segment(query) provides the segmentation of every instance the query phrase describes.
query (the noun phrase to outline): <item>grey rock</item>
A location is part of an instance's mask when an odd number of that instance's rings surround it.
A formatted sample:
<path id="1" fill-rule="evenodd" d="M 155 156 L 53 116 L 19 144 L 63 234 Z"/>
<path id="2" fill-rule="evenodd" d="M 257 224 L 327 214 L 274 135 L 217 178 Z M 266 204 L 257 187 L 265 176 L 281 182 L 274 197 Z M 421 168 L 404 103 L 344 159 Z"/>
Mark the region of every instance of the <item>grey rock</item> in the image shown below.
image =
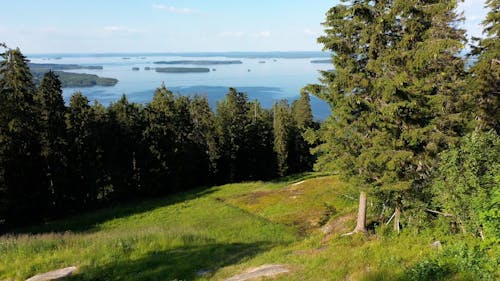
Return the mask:
<path id="1" fill-rule="evenodd" d="M 27 281 L 54 281 L 63 280 L 68 277 L 72 275 L 73 273 L 77 271 L 78 268 L 76 266 L 72 266 L 70 267 L 64 268 L 36 275 L 26 280 Z"/>
<path id="2" fill-rule="evenodd" d="M 431 244 L 431 247 L 436 248 L 442 248 L 442 243 L 438 240 L 434 242 Z"/>
<path id="3" fill-rule="evenodd" d="M 275 264 L 271 264 L 269 265 L 263 265 L 259 267 L 249 269 L 244 273 L 225 279 L 225 281 L 242 281 L 249 280 L 262 277 L 269 277 L 274 276 L 279 274 L 288 273 L 289 269 L 284 265 Z"/>

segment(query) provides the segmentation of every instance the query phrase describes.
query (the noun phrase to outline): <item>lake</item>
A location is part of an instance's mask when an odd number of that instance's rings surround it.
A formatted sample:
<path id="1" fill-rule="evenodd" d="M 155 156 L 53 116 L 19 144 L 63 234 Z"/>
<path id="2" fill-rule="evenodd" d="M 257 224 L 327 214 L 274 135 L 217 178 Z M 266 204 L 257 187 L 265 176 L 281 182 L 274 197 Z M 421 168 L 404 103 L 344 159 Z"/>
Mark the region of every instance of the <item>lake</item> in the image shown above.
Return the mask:
<path id="1" fill-rule="evenodd" d="M 246 92 L 251 100 L 257 99 L 265 108 L 270 108 L 274 102 L 280 99 L 294 100 L 299 96 L 301 88 L 310 83 L 318 83 L 319 70 L 329 70 L 334 67 L 330 64 L 311 63 L 312 60 L 319 60 L 328 58 L 328 54 L 320 52 L 268 52 L 266 53 L 179 53 L 155 54 L 74 54 L 28 55 L 32 63 L 78 64 L 83 66 L 96 65 L 103 66 L 103 69 L 87 69 L 67 70 L 71 72 L 95 74 L 102 77 L 109 77 L 118 79 L 119 83 L 111 87 L 63 88 L 63 94 L 66 102 L 75 91 L 80 91 L 88 97 L 91 101 L 96 100 L 106 105 L 119 99 L 124 93 L 131 102 L 145 103 L 151 100 L 155 90 L 163 83 L 173 92 L 185 95 L 202 94 L 207 96 L 212 106 L 224 97 L 230 87 L 236 88 L 241 92 Z M 214 60 L 218 61 L 239 60 L 242 64 L 225 64 L 200 66 L 210 68 L 210 72 L 202 73 L 159 73 L 154 70 L 145 70 L 145 67 L 165 67 L 154 63 L 158 61 L 175 61 L 177 60 Z M 311 97 L 311 102 L 315 119 L 325 119 L 330 113 L 328 105 L 315 97 Z M 168 67 L 201 67 L 192 65 L 174 65 Z"/>

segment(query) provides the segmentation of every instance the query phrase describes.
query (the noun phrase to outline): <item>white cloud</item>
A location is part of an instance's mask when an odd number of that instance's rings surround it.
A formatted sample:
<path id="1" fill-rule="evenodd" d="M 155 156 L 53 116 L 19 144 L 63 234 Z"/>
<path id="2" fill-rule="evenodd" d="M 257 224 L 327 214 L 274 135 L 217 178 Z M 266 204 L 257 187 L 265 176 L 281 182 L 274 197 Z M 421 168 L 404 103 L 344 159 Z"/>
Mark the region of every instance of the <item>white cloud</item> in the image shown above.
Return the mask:
<path id="1" fill-rule="evenodd" d="M 262 38 L 268 38 L 272 36 L 270 35 L 272 35 L 270 31 L 263 31 L 256 33 L 251 36 L 255 37 Z"/>
<path id="2" fill-rule="evenodd" d="M 140 33 L 142 31 L 134 28 L 130 28 L 125 26 L 107 26 L 103 28 L 104 31 L 109 33 L 116 32 L 136 33 Z"/>
<path id="3" fill-rule="evenodd" d="M 153 7 L 154 8 L 167 11 L 171 13 L 182 14 L 197 14 L 201 13 L 200 11 L 189 8 L 181 8 L 170 6 L 159 4 L 154 4 Z"/>
<path id="4" fill-rule="evenodd" d="M 217 37 L 241 37 L 245 35 L 245 33 L 240 31 L 234 32 L 228 31 L 224 31 L 226 32 L 221 32 L 217 34 Z"/>

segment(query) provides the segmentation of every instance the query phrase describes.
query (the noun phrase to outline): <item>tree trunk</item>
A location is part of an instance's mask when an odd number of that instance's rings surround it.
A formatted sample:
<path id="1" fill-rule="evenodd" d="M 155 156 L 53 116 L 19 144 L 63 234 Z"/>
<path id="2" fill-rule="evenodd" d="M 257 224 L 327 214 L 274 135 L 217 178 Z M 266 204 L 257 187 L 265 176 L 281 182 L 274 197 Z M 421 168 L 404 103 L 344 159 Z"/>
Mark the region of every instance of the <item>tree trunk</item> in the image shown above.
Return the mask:
<path id="1" fill-rule="evenodd" d="M 400 202 L 398 202 L 395 209 L 394 224 L 394 229 L 398 234 L 400 231 L 400 223 L 401 211 L 401 207 L 399 203 Z"/>
<path id="2" fill-rule="evenodd" d="M 366 216 L 367 200 L 367 196 L 366 192 L 362 191 L 360 193 L 359 199 L 358 212 L 357 223 L 356 227 L 353 232 L 355 233 L 362 232 L 367 232 L 366 225 Z"/>

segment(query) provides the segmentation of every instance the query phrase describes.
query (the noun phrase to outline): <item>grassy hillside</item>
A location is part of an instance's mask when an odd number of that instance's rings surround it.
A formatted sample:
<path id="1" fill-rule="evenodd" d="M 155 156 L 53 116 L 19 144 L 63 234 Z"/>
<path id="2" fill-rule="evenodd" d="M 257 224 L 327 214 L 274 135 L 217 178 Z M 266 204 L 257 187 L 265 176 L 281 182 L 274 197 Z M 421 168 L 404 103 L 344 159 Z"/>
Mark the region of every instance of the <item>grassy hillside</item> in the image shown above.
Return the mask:
<path id="1" fill-rule="evenodd" d="M 0 280 L 7 279 L 23 280 L 32 275 L 71 265 L 79 265 L 80 271 L 70 280 L 221 280 L 241 272 L 250 267 L 271 263 L 289 264 L 291 274 L 277 276 L 278 280 L 437 280 L 481 280 L 480 276 L 471 267 L 478 266 L 482 258 L 493 258 L 497 253 L 486 253 L 482 256 L 474 256 L 474 248 L 454 237 L 407 233 L 394 237 L 378 234 L 341 237 L 340 235 L 353 227 L 356 207 L 356 190 L 336 177 L 308 174 L 271 182 L 253 182 L 220 186 L 138 204 L 123 205 L 20 231 L 16 234 L 0 237 Z M 443 248 L 434 248 L 429 245 L 438 238 L 443 244 Z M 468 255 L 468 259 L 453 261 L 459 254 Z M 461 249 L 461 253 L 454 253 L 455 249 Z"/>

